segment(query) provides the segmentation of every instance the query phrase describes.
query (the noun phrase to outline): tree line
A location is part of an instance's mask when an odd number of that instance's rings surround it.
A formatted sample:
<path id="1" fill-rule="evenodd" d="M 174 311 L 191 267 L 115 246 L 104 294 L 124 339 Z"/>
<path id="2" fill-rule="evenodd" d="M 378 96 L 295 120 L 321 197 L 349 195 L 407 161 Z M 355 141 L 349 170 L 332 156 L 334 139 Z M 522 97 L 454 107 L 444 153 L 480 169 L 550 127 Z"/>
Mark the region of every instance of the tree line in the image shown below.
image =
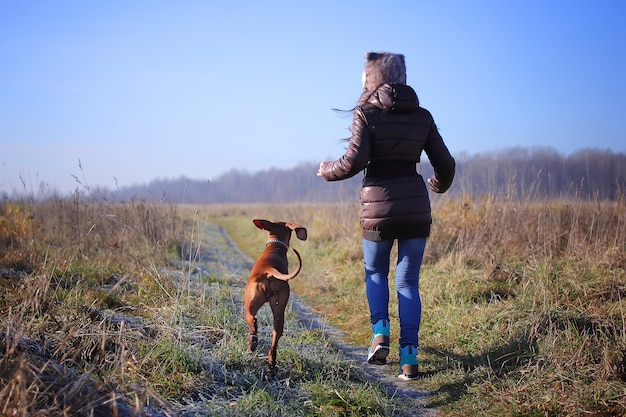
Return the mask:
<path id="1" fill-rule="evenodd" d="M 455 155 L 457 166 L 455 181 L 449 192 L 452 196 L 467 195 L 503 195 L 515 199 L 546 199 L 565 198 L 615 200 L 623 198 L 626 190 L 626 154 L 613 152 L 609 150 L 587 149 L 564 155 L 551 148 L 511 148 L 500 152 L 470 155 Z M 273 168 L 255 173 L 234 169 L 210 181 L 185 178 L 169 179 L 158 179 L 144 185 L 121 188 L 115 191 L 101 190 L 97 192 L 100 196 L 117 200 L 140 199 L 165 200 L 176 203 L 200 204 L 217 203 L 291 203 L 305 202 L 318 203 L 344 201 L 357 201 L 363 175 L 359 174 L 348 180 L 329 183 L 316 176 L 318 163 L 303 163 L 290 169 Z M 433 169 L 427 159 L 417 165 L 417 171 L 426 178 L 432 175 Z"/>

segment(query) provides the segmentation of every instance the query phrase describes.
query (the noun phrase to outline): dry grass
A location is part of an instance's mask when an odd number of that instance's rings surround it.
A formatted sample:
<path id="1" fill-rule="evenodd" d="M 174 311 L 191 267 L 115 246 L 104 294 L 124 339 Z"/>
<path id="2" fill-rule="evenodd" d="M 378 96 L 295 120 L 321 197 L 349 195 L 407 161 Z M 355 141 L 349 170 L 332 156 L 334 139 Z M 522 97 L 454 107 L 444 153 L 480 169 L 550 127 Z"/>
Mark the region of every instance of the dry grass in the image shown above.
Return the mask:
<path id="1" fill-rule="evenodd" d="M 53 199 L 40 203 L 5 203 L 0 205 L 0 350 L 0 414 L 20 416 L 51 415 L 88 415 L 115 411 L 119 415 L 129 415 L 132 411 L 126 404 L 158 404 L 161 397 L 143 382 L 153 374 L 164 375 L 164 357 L 137 357 L 132 353 L 143 350 L 149 352 L 155 344 L 162 346 L 169 337 L 156 335 L 157 330 L 143 325 L 140 318 L 151 316 L 151 312 L 158 309 L 174 290 L 171 282 L 159 279 L 158 268 L 167 264 L 167 255 L 181 235 L 181 221 L 171 206 L 148 205 L 143 203 L 107 204 L 86 203 L 77 197 L 70 200 Z M 166 366 L 183 370 L 187 364 L 182 360 L 173 360 Z M 178 391 L 175 370 L 172 382 L 162 382 Z M 158 328 L 158 332 L 166 331 L 172 320 Z M 107 312 L 115 310 L 126 313 L 118 317 Z M 169 393 L 167 387 L 160 392 Z"/>
<path id="2" fill-rule="evenodd" d="M 430 403 L 447 415 L 625 415 L 626 408 L 626 206 L 624 201 L 516 201 L 492 197 L 476 200 L 466 197 L 460 200 L 441 198 L 433 202 L 435 220 L 427 248 L 421 283 L 424 313 L 420 336 L 422 369 L 426 377 L 419 382 L 420 388 L 435 392 Z M 309 241 L 305 244 L 295 243 L 303 256 L 304 266 L 302 276 L 291 285 L 316 311 L 344 331 L 349 342 L 366 345 L 369 341 L 370 333 L 364 292 L 357 205 L 208 207 L 204 210 L 217 222 L 223 224 L 240 246 L 254 257 L 264 238 L 249 221 L 255 217 L 299 222 L 309 228 Z M 396 317 L 392 317 L 392 328 L 397 325 Z"/>
<path id="3" fill-rule="evenodd" d="M 207 277 L 218 287 L 197 296 L 161 272 L 175 258 L 192 254 L 200 217 L 224 226 L 242 250 L 254 259 L 267 239 L 250 221 L 254 218 L 295 221 L 309 228 L 308 242 L 293 241 L 303 258 L 303 273 L 291 286 L 316 311 L 345 332 L 347 341 L 365 346 L 370 338 L 363 282 L 358 207 L 354 204 L 318 205 L 255 205 L 183 207 L 136 202 L 95 204 L 76 199 L 32 203 L 0 203 L 0 414 L 21 416 L 114 414 L 127 415 L 153 409 L 167 410 L 169 400 L 193 394 L 192 388 L 213 383 L 229 368 L 251 371 L 217 389 L 223 411 L 235 400 L 240 414 L 253 414 L 263 401 L 276 415 L 277 397 L 285 404 L 302 397 L 304 388 L 286 385 L 307 382 L 307 395 L 314 399 L 311 414 L 333 410 L 328 392 L 343 392 L 340 385 L 325 385 L 328 379 L 344 384 L 345 364 L 332 364 L 321 370 L 301 368 L 302 353 L 285 347 L 282 358 L 294 367 L 265 390 L 242 346 L 235 334 L 245 327 L 238 311 L 230 310 L 237 300 L 222 277 Z M 447 416 L 624 415 L 626 411 L 626 201 L 520 201 L 491 197 L 477 200 L 467 197 L 457 200 L 444 198 L 433 200 L 434 222 L 421 280 L 424 309 L 420 357 L 423 376 L 416 388 L 433 393 L 429 403 Z M 374 415 L 389 415 L 389 406 L 351 376 L 352 394 L 349 410 L 355 415 L 366 409 Z M 202 333 L 206 343 L 217 346 L 212 354 L 223 355 L 225 364 L 212 363 L 215 373 L 202 362 L 202 353 L 182 333 L 188 327 Z M 320 338 L 305 334 L 296 342 L 304 346 Z M 246 396 L 232 398 L 234 391 Z M 392 331 L 398 319 L 392 317 Z"/>
<path id="4" fill-rule="evenodd" d="M 267 370 L 266 353 L 252 354 L 246 350 L 247 325 L 242 315 L 242 294 L 249 265 L 223 236 L 221 229 L 198 218 L 196 211 L 165 204 L 130 202 L 121 204 L 95 203 L 76 199 L 39 202 L 0 203 L 0 409 L 0 416 L 135 416 L 214 415 L 235 416 L 258 415 L 361 415 L 382 416 L 399 415 L 403 405 L 385 395 L 385 390 L 365 380 L 363 371 L 338 351 L 321 331 L 305 329 L 297 319 L 289 320 L 281 343 L 278 368 Z M 264 333 L 271 324 L 269 309 L 260 312 L 259 321 Z"/>

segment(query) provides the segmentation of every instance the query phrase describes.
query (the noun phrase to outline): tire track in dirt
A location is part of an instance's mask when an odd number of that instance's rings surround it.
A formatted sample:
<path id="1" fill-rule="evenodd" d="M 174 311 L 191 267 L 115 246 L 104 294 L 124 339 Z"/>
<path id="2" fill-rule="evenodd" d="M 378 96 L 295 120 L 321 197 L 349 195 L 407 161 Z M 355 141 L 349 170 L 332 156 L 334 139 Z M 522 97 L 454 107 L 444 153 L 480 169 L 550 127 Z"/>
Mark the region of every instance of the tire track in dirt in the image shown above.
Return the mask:
<path id="1" fill-rule="evenodd" d="M 387 366 L 368 365 L 365 360 L 367 352 L 367 347 L 355 347 L 344 342 L 342 332 L 335 328 L 322 318 L 317 315 L 292 291 L 290 298 L 291 309 L 296 314 L 298 322 L 307 330 L 315 330 L 322 333 L 331 340 L 334 347 L 364 370 L 370 381 L 384 388 L 388 396 L 408 405 L 407 409 L 416 411 L 405 415 L 430 417 L 438 414 L 434 409 L 426 408 L 427 400 L 429 393 L 418 389 L 416 381 L 403 381 L 397 378 L 396 371 L 397 363 L 392 363 Z M 203 237 L 196 261 L 203 270 L 224 272 L 234 275 L 247 277 L 254 261 L 241 251 L 222 227 L 206 223 Z M 244 281 L 241 286 L 243 292 Z"/>

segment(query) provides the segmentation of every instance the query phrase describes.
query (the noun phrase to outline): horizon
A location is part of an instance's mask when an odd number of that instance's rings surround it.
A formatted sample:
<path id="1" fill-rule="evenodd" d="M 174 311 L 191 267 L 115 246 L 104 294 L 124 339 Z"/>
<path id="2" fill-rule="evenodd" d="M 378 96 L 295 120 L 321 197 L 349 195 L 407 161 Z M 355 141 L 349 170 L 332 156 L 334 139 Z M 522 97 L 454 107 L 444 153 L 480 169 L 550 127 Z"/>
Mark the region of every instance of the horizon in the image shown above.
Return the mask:
<path id="1" fill-rule="evenodd" d="M 66 196 L 78 192 L 114 193 L 118 191 L 122 192 L 136 188 L 146 188 L 158 183 L 172 184 L 182 181 L 186 183 L 210 183 L 219 180 L 232 174 L 250 176 L 268 173 L 272 171 L 286 171 L 297 170 L 306 165 L 311 165 L 313 173 L 317 168 L 317 161 L 301 161 L 295 165 L 287 167 L 280 167 L 272 166 L 255 170 L 231 167 L 211 178 L 193 178 L 183 174 L 166 177 L 155 177 L 143 182 L 120 185 L 113 187 L 102 186 L 98 184 L 89 184 L 85 177 L 81 178 L 73 175 L 75 185 L 73 189 L 61 194 L 59 190 L 50 188 L 44 183 L 30 184 L 24 178 L 20 178 L 21 190 L 14 189 L 9 192 L 0 192 L 0 196 L 11 198 L 29 196 L 43 198 L 53 195 Z M 510 158 L 515 154 L 514 160 L 525 154 L 528 159 L 536 157 L 556 156 L 565 159 L 582 154 L 611 152 L 614 157 L 626 156 L 626 152 L 622 151 L 616 152 L 608 148 L 597 148 L 591 147 L 583 148 L 567 153 L 560 152 L 552 147 L 524 147 L 516 146 L 493 151 L 488 151 L 471 154 L 466 152 L 462 152 L 455 156 L 458 167 L 474 158 Z M 428 164 L 428 168 L 419 168 L 419 172 L 424 169 L 431 169 L 429 160 L 425 157 L 416 165 Z"/>

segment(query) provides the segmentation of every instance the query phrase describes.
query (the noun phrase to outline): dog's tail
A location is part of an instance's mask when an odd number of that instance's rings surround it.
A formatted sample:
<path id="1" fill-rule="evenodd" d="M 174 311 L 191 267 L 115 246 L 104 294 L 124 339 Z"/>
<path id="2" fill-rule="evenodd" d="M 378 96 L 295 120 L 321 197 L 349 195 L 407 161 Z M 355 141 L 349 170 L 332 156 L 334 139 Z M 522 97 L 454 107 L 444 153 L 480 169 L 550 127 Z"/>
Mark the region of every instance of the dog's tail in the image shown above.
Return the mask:
<path id="1" fill-rule="evenodd" d="M 298 260 L 298 265 L 295 271 L 290 274 L 284 274 L 280 272 L 274 268 L 268 268 L 266 272 L 268 276 L 269 276 L 285 281 L 291 280 L 297 276 L 301 270 L 302 263 L 301 258 L 298 252 L 295 248 L 292 248 Z"/>

